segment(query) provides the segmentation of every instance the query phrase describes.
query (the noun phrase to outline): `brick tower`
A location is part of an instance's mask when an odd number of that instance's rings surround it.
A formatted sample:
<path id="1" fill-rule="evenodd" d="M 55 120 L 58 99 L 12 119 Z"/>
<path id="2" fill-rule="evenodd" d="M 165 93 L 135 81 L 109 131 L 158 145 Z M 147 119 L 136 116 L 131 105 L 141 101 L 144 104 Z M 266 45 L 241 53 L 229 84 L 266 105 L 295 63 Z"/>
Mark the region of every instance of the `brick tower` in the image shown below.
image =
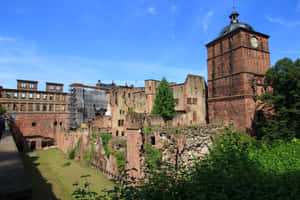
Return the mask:
<path id="1" fill-rule="evenodd" d="M 255 114 L 255 108 L 256 106 L 255 97 L 263 93 L 265 89 L 263 86 L 264 76 L 266 72 L 270 67 L 270 57 L 268 45 L 268 40 L 269 36 L 255 31 L 250 25 L 244 23 L 240 23 L 238 19 L 239 14 L 234 10 L 230 16 L 231 23 L 223 29 L 219 37 L 206 45 L 207 49 L 208 84 L 209 92 L 208 98 L 209 114 L 209 118 L 211 122 L 218 121 L 224 121 L 226 125 L 228 122 L 233 121 L 236 129 L 248 132 L 251 132 L 252 124 Z"/>

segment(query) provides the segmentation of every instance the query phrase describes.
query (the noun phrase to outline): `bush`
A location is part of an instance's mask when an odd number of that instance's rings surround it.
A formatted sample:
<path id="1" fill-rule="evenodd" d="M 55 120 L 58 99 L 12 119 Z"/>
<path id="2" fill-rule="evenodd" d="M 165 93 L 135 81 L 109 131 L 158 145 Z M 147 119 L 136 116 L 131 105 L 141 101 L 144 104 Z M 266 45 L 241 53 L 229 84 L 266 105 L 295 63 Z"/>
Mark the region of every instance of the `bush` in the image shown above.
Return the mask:
<path id="1" fill-rule="evenodd" d="M 154 169 L 158 169 L 160 167 L 162 159 L 162 152 L 158 149 L 157 149 L 150 144 L 148 144 L 144 150 L 145 150 L 146 158 L 146 163 L 148 167 L 150 170 Z"/>
<path id="2" fill-rule="evenodd" d="M 125 153 L 122 151 L 116 151 L 118 152 L 114 152 L 116 153 L 114 154 L 116 158 L 116 164 L 119 171 L 120 172 L 124 171 L 125 169 Z"/>
<path id="3" fill-rule="evenodd" d="M 102 142 L 104 150 L 105 150 L 105 154 L 109 157 L 112 152 L 112 151 L 109 145 L 109 142 L 112 137 L 112 135 L 108 133 L 100 133 L 101 139 L 102 137 Z"/>
<path id="4" fill-rule="evenodd" d="M 290 200 L 295 199 L 300 199 L 300 140 L 294 139 L 290 142 L 285 142 L 281 140 L 269 145 L 266 141 L 258 141 L 243 134 L 245 133 L 235 132 L 228 128 L 215 140 L 208 156 L 202 160 L 199 158 L 194 158 L 194 164 L 191 168 L 181 164 L 177 170 L 168 166 L 161 167 L 160 170 L 152 170 L 151 175 L 141 179 L 139 186 L 133 186 L 132 182 L 128 181 L 118 183 L 115 188 L 107 193 L 107 198 L 118 199 L 168 199 L 177 200 L 186 199 L 221 200 L 226 199 L 237 200 L 241 199 L 248 200 L 263 200 L 267 199 L 271 200 L 284 199 Z M 161 154 L 151 146 L 144 148 L 148 158 L 153 158 L 160 157 Z M 150 159 L 152 164 L 160 159 Z"/>
<path id="5" fill-rule="evenodd" d="M 68 155 L 70 157 L 68 158 L 72 160 L 76 157 L 76 153 L 79 149 L 81 144 L 82 138 L 80 138 L 77 142 L 76 146 L 71 150 L 70 151 Z"/>

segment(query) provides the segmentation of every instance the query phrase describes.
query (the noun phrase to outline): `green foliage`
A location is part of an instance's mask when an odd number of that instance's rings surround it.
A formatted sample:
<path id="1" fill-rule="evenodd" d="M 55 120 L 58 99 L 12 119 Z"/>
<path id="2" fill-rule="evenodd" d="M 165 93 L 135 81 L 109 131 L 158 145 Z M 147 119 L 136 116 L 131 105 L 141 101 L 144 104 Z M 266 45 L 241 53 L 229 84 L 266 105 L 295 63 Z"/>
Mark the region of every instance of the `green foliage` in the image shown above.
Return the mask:
<path id="1" fill-rule="evenodd" d="M 134 113 L 135 112 L 133 108 L 131 106 L 128 111 L 130 113 Z"/>
<path id="2" fill-rule="evenodd" d="M 118 151 L 114 153 L 114 154 L 116 158 L 116 164 L 119 171 L 120 172 L 124 171 L 125 169 L 125 153 L 122 151 Z"/>
<path id="3" fill-rule="evenodd" d="M 6 109 L 0 105 L 0 116 L 6 113 Z"/>
<path id="4" fill-rule="evenodd" d="M 99 193 L 90 190 L 90 183 L 88 181 L 88 177 L 90 177 L 89 173 L 88 175 L 83 175 L 80 177 L 82 181 L 74 183 L 73 186 L 77 188 L 75 190 L 72 194 L 72 196 L 74 199 L 85 200 L 99 200 L 101 199 L 98 194 Z"/>
<path id="5" fill-rule="evenodd" d="M 77 131 L 82 132 L 83 130 L 81 127 L 77 129 Z"/>
<path id="6" fill-rule="evenodd" d="M 264 104 L 272 106 L 274 108 L 274 112 L 266 116 L 266 118 L 261 115 L 257 123 L 258 135 L 260 137 L 265 137 L 272 140 L 282 138 L 286 140 L 290 140 L 294 137 L 300 138 L 300 70 L 300 58 L 294 62 L 290 58 L 285 58 L 278 61 L 266 74 L 266 82 L 267 86 L 271 86 L 273 88 L 273 92 L 268 92 L 260 97 L 259 98 Z"/>
<path id="7" fill-rule="evenodd" d="M 112 152 L 112 151 L 109 145 L 109 142 L 112 137 L 112 135 L 108 133 L 100 133 L 100 135 L 102 139 L 103 147 L 105 151 L 105 154 L 109 157 Z"/>
<path id="8" fill-rule="evenodd" d="M 189 129 L 192 130 L 197 130 L 198 126 L 196 125 L 190 125 Z"/>
<path id="9" fill-rule="evenodd" d="M 148 136 L 154 132 L 154 128 L 152 127 L 146 127 L 144 128 L 143 129 L 143 133 Z"/>
<path id="10" fill-rule="evenodd" d="M 194 158 L 194 164 L 191 168 L 181 165 L 176 169 L 164 164 L 159 170 L 153 170 L 150 175 L 140 180 L 138 185 L 131 184 L 136 180 L 126 177 L 125 181 L 116 182 L 116 186 L 113 190 L 107 191 L 106 195 L 103 199 L 126 199 L 148 200 L 152 199 L 175 200 L 189 199 L 210 200 L 266 200 L 278 200 L 285 199 L 287 200 L 300 199 L 300 140 L 294 138 L 291 142 L 278 141 L 270 145 L 267 141 L 258 141 L 239 132 L 234 132 L 228 127 L 214 142 L 209 154 L 205 159 Z"/>
<path id="11" fill-rule="evenodd" d="M 149 169 L 151 170 L 155 170 L 159 168 L 161 164 L 162 158 L 162 152 L 158 149 L 157 149 L 153 146 L 150 144 L 148 144 L 145 148 L 146 159 L 146 163 Z"/>
<path id="12" fill-rule="evenodd" d="M 77 142 L 76 146 L 71 150 L 70 151 L 68 155 L 70 157 L 68 158 L 72 160 L 76 157 L 76 153 L 79 149 L 81 144 L 82 138 L 80 138 Z"/>
<path id="13" fill-rule="evenodd" d="M 86 165 L 89 165 L 93 162 L 94 158 L 94 149 L 95 147 L 94 142 L 91 142 L 91 149 L 86 151 L 85 152 L 83 156 L 83 160 L 85 161 Z"/>
<path id="14" fill-rule="evenodd" d="M 169 120 L 173 119 L 176 113 L 175 108 L 175 103 L 172 90 L 171 89 L 166 79 L 164 77 L 157 88 L 156 93 L 152 114 L 158 114 L 162 116 L 166 121 Z"/>
<path id="15" fill-rule="evenodd" d="M 62 167 L 67 167 L 71 165 L 71 163 L 69 162 L 67 162 L 63 164 Z"/>

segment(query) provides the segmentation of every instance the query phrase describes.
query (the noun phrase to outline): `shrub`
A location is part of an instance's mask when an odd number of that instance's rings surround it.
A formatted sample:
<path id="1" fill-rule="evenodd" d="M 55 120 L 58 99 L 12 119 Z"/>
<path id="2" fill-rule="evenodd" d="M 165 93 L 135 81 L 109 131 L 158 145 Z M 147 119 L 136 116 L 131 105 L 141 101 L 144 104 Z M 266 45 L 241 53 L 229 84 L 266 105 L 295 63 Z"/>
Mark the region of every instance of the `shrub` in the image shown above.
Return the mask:
<path id="1" fill-rule="evenodd" d="M 120 172 L 124 171 L 125 169 L 125 153 L 122 151 L 116 151 L 118 152 L 114 152 L 116 153 L 114 154 L 116 158 L 116 164 L 119 171 Z"/>
<path id="2" fill-rule="evenodd" d="M 112 137 L 112 135 L 108 133 L 100 133 L 101 139 L 102 137 L 102 142 L 104 150 L 105 150 L 105 154 L 109 157 L 112 152 L 112 151 L 109 145 L 109 142 Z"/>
<path id="3" fill-rule="evenodd" d="M 144 130 L 143 131 L 145 134 L 146 135 L 148 136 L 154 132 L 154 128 L 150 127 L 146 127 L 142 129 Z"/>
<path id="4" fill-rule="evenodd" d="M 158 169 L 161 164 L 162 158 L 162 152 L 158 149 L 157 149 L 153 146 L 150 144 L 148 144 L 144 150 L 145 150 L 146 158 L 146 163 L 148 167 L 150 170 L 154 169 Z"/>
<path id="5" fill-rule="evenodd" d="M 71 150 L 70 151 L 68 155 L 69 155 L 69 159 L 73 160 L 76 156 L 76 153 L 79 149 L 81 144 L 82 138 L 80 138 L 77 142 L 76 146 Z"/>

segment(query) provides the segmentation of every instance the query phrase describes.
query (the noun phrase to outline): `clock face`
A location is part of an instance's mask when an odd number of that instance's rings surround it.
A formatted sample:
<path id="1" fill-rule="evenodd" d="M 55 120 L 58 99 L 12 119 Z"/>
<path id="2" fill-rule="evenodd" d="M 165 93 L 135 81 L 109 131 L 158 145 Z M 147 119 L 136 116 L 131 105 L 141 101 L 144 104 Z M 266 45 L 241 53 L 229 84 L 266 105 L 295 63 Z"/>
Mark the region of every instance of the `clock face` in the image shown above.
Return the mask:
<path id="1" fill-rule="evenodd" d="M 258 47 L 258 43 L 256 38 L 254 37 L 253 36 L 250 40 L 251 44 L 253 48 L 257 48 Z"/>

